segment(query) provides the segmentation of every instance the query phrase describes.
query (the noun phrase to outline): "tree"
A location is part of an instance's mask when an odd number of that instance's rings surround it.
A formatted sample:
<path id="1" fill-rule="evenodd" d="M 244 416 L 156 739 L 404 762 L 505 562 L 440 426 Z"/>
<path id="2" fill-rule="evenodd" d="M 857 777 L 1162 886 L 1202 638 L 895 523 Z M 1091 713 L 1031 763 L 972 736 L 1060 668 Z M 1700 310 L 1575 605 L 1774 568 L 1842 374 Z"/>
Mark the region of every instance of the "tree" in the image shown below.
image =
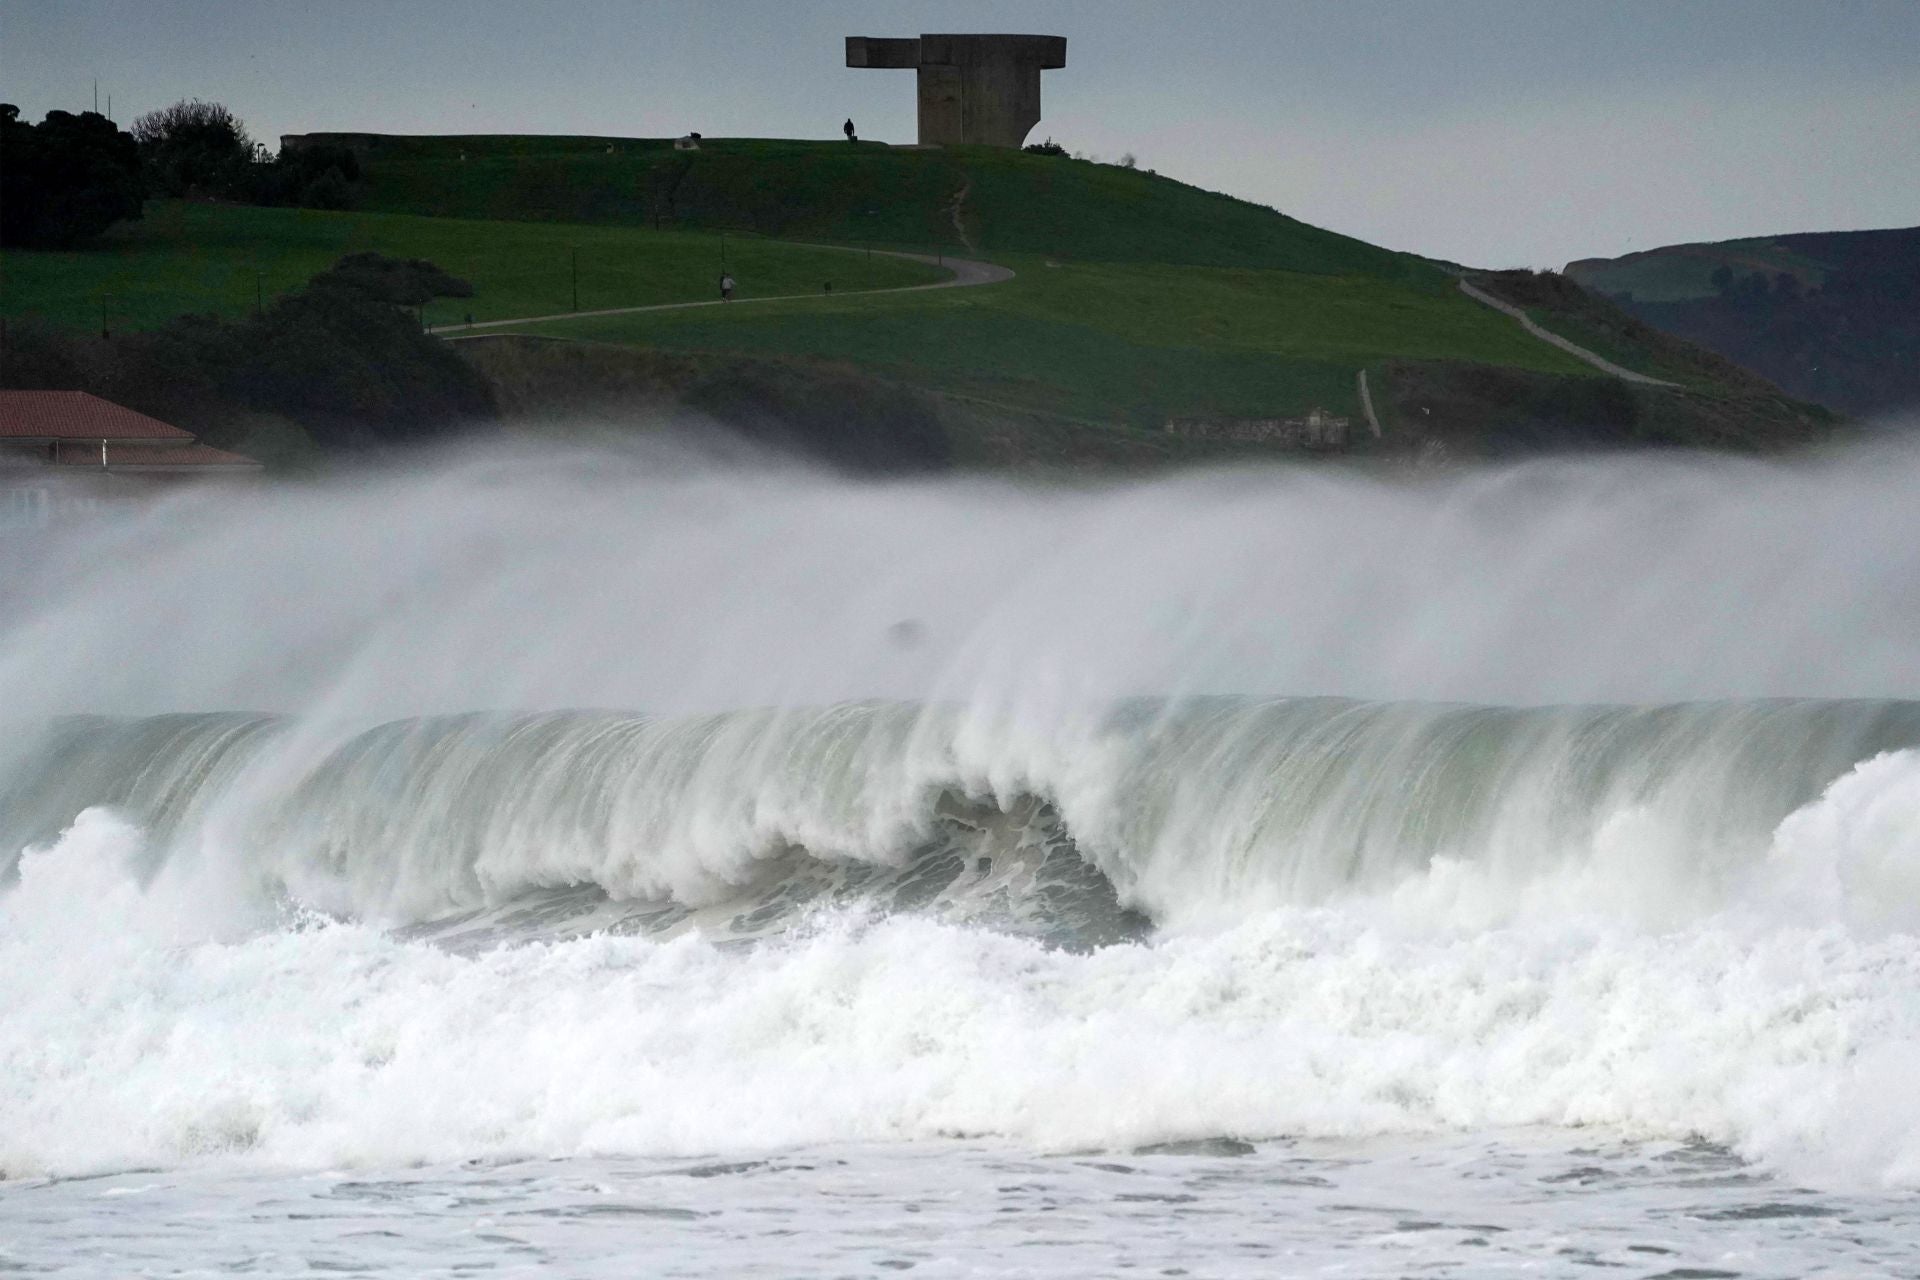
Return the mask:
<path id="1" fill-rule="evenodd" d="M 440 437 L 496 415 L 485 380 L 450 345 L 422 331 L 415 316 L 393 300 L 396 294 L 415 296 L 421 288 L 460 289 L 466 286 L 427 262 L 398 262 L 357 254 L 268 305 L 262 314 L 235 321 L 209 316 L 181 316 L 156 329 L 117 336 L 110 342 L 23 324 L 9 338 L 9 358 L 0 365 L 0 386 L 86 390 L 191 428 L 217 445 L 237 442 L 262 416 L 296 425 L 322 448 L 347 449 L 398 445 Z"/>
<path id="2" fill-rule="evenodd" d="M 256 149 L 242 122 L 226 106 L 190 98 L 143 115 L 131 127 L 153 187 L 167 195 L 213 194 L 226 195 L 245 182 Z"/>
<path id="3" fill-rule="evenodd" d="M 138 151 L 133 139 L 97 113 L 49 112 L 39 127 L 20 122 L 17 106 L 0 103 L 0 166 L 4 167 L 4 188 L 0 190 L 0 244 L 23 247 L 67 248 L 98 236 L 117 221 L 141 218 L 144 193 Z"/>
<path id="4" fill-rule="evenodd" d="M 259 159 L 248 167 L 245 187 L 232 193 L 250 203 L 323 209 L 344 209 L 352 207 L 361 170 L 356 155 L 347 147 L 307 144 L 293 147 L 283 147 L 277 159 Z"/>
<path id="5" fill-rule="evenodd" d="M 243 353 L 230 383 L 237 397 L 256 409 L 281 415 L 303 426 L 322 447 L 343 448 L 418 441 L 451 433 L 466 423 L 493 417 L 492 397 L 483 379 L 444 342 L 423 332 L 414 316 L 402 308 L 410 298 L 472 290 L 427 261 L 398 262 L 363 253 L 345 259 L 231 331 L 234 348 Z"/>

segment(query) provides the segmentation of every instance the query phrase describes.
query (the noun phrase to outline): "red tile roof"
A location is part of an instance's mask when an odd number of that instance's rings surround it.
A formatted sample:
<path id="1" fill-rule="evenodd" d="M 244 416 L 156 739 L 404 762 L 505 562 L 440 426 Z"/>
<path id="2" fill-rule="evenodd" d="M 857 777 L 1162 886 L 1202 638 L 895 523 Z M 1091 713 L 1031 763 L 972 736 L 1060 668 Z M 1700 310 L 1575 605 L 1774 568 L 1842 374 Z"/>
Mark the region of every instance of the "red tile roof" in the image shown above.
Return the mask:
<path id="1" fill-rule="evenodd" d="M 75 440 L 139 441 L 150 444 L 169 442 L 190 446 L 194 439 L 191 433 L 81 391 L 40 391 L 0 390 L 0 439 L 52 441 Z"/>
<path id="2" fill-rule="evenodd" d="M 106 467 L 110 470 L 118 469 L 165 470 L 258 469 L 263 465 L 251 458 L 198 443 L 184 445 L 133 445 L 109 443 L 106 449 Z M 55 445 L 53 461 L 58 465 L 78 467 L 100 467 L 102 450 L 98 443 L 77 442 Z"/>

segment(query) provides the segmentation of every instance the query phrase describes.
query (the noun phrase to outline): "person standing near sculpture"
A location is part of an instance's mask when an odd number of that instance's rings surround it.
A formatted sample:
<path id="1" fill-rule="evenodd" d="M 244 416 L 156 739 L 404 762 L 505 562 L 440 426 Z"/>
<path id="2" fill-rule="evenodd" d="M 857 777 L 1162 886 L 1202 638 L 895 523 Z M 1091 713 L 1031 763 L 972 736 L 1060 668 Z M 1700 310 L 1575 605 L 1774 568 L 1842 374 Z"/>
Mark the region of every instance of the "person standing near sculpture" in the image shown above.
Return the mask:
<path id="1" fill-rule="evenodd" d="M 843 132 L 849 142 L 857 142 L 857 136 L 854 124 L 849 117 L 843 125 Z"/>
<path id="2" fill-rule="evenodd" d="M 723 302 L 729 301 L 735 287 L 734 277 L 728 272 L 723 272 L 719 281 L 720 296 Z"/>

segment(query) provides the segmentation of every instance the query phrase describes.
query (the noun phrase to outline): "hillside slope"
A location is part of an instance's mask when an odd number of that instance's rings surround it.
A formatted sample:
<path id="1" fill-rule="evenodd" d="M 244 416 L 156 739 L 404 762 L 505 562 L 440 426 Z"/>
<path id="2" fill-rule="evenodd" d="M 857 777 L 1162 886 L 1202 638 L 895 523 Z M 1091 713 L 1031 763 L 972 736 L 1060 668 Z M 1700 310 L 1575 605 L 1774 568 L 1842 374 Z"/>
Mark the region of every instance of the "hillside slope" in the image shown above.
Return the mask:
<path id="1" fill-rule="evenodd" d="M 1794 234 L 1711 243 L 1674 245 L 1612 259 L 1588 259 L 1568 264 L 1566 275 L 1648 324 L 1714 351 L 1797 395 L 1854 414 L 1896 413 L 1920 408 L 1920 227 L 1894 230 Z"/>
<path id="2" fill-rule="evenodd" d="M 347 142 L 362 156 L 367 209 L 461 217 L 731 230 L 772 237 L 921 248 L 1026 253 L 1090 262 L 1146 262 L 1430 280 L 1436 272 L 1423 261 L 1297 221 L 1268 208 L 1141 171 L 1077 160 L 983 147 L 929 149 L 779 140 L 706 139 L 697 151 L 676 151 L 668 140 L 513 136 L 424 137 L 312 134 L 313 142 Z"/>

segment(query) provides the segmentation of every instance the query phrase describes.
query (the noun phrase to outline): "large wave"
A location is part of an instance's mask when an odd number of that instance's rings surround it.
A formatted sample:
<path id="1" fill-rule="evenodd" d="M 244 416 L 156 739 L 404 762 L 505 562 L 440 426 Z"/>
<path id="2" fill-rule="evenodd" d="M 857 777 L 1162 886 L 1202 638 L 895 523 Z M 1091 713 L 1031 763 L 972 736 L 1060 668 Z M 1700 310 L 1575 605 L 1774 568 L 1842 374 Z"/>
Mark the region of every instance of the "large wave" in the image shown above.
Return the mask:
<path id="1" fill-rule="evenodd" d="M 1714 1138 L 1820 1178 L 1920 1181 L 1920 1112 L 1894 1090 L 1920 1040 L 1920 702 L 1920 519 L 1910 501 L 1920 457 L 1900 449 L 1788 467 L 1683 460 L 1565 463 L 1424 480 L 1277 471 L 1063 492 L 978 484 L 863 486 L 769 469 L 721 471 L 675 455 L 501 456 L 236 501 L 190 496 L 13 544 L 0 655 L 0 961 L 16 978 L 0 997 L 0 1170 L 68 1170 L 209 1157 L 319 1163 L 989 1135 L 1045 1145 L 1104 1146 L 1195 1137 L 1547 1124 Z"/>
<path id="2" fill-rule="evenodd" d="M 390 924 L 419 924 L 509 909 L 522 926 L 672 930 L 695 921 L 733 933 L 765 931 L 825 905 L 994 915 L 1070 945 L 1091 945 L 1140 932 L 1122 907 L 1170 927 L 1236 922 L 1266 910 L 1385 892 L 1438 866 L 1458 867 L 1484 885 L 1486 922 L 1508 918 L 1540 885 L 1573 874 L 1612 878 L 1586 890 L 1673 922 L 1717 905 L 1756 872 L 1780 823 L 1861 761 L 1920 746 L 1920 703 L 1787 700 L 1641 707 L 1516 708 L 1214 697 L 1172 702 L 1136 698 L 1041 741 L 951 707 L 874 702 L 657 719 L 611 713 L 471 714 L 388 722 L 337 740 L 314 740 L 293 717 L 224 714 L 56 721 L 0 792 L 0 846 L 20 851 L 50 841 L 91 808 L 106 807 L 145 832 L 149 877 L 167 857 L 212 861 L 255 902 Z M 1903 918 L 1905 903 L 1862 901 L 1858 908 Z"/>

